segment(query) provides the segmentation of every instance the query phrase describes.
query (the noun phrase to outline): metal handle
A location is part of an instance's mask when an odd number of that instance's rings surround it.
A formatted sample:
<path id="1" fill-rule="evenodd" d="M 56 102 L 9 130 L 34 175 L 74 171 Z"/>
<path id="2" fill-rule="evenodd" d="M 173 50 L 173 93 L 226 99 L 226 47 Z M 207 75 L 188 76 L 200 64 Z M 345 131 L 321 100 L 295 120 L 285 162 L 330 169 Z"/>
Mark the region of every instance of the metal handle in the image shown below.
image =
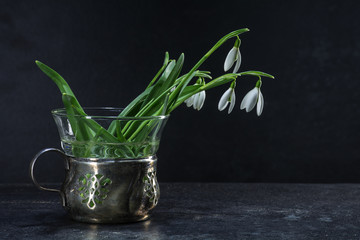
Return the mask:
<path id="1" fill-rule="evenodd" d="M 31 178 L 36 187 L 37 187 L 41 190 L 42 190 L 61 193 L 60 194 L 63 201 L 63 206 L 65 203 L 65 198 L 63 193 L 61 190 L 48 188 L 42 187 L 37 181 L 34 176 L 34 167 L 37 160 L 42 154 L 53 151 L 59 153 L 64 159 L 66 164 L 66 155 L 61 150 L 54 148 L 46 148 L 37 153 L 31 161 L 29 169 Z M 67 163 L 66 165 L 66 169 L 68 169 Z"/>

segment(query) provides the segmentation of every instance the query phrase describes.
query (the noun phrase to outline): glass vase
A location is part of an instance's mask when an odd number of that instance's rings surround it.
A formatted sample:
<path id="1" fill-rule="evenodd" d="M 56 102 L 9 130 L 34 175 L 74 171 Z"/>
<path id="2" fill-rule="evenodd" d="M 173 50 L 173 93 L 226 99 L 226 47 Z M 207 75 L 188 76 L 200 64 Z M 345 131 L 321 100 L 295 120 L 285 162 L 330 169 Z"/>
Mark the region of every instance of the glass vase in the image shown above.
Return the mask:
<path id="1" fill-rule="evenodd" d="M 160 191 L 157 179 L 157 160 L 156 153 L 159 147 L 162 130 L 169 116 L 127 117 L 118 117 L 123 109 L 113 108 L 84 108 L 85 114 L 80 115 L 70 114 L 64 109 L 56 109 L 51 112 L 59 132 L 62 150 L 51 148 L 41 150 L 32 160 L 30 166 L 30 173 L 33 181 L 39 189 L 61 193 L 62 204 L 72 218 L 79 221 L 94 223 L 115 223 L 141 221 L 149 218 L 152 209 L 157 205 L 160 195 Z M 60 189 L 51 189 L 43 187 L 37 182 L 34 176 L 34 166 L 38 158 L 43 154 L 54 150 L 63 157 L 65 165 L 65 179 Z"/>

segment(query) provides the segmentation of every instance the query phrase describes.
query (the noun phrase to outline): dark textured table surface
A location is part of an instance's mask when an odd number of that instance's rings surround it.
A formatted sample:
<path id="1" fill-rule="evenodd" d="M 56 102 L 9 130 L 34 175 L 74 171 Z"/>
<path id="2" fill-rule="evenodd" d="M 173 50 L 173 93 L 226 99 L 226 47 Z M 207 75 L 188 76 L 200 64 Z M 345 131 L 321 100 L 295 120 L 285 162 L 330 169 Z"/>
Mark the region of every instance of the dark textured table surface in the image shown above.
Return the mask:
<path id="1" fill-rule="evenodd" d="M 360 239 L 360 184 L 269 184 L 235 183 L 161 183 L 161 199 L 150 220 L 138 223 L 126 224 L 101 225 L 80 223 L 70 220 L 62 208 L 59 196 L 55 193 L 41 192 L 31 185 L 0 185 L 0 239 L 149 239 L 153 240 L 160 239 L 286 239 Z"/>

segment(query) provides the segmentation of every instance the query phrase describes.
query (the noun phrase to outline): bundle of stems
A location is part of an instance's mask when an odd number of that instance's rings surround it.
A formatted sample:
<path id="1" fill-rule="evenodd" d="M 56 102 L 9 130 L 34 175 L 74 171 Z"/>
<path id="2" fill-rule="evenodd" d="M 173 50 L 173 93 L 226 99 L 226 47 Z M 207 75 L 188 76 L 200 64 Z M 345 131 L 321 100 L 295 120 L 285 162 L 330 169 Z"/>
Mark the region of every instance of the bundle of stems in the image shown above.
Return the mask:
<path id="1" fill-rule="evenodd" d="M 156 119 L 146 118 L 152 116 L 164 116 L 168 115 L 187 99 L 196 94 L 236 80 L 239 77 L 248 75 L 273 78 L 273 75 L 258 71 L 249 71 L 225 74 L 213 79 L 212 78 L 209 71 L 202 71 L 198 69 L 210 55 L 228 40 L 250 30 L 245 28 L 231 32 L 221 38 L 195 65 L 189 72 L 181 75 L 181 71 L 184 63 L 184 54 L 181 54 L 177 60 L 171 59 L 166 51 L 163 65 L 147 86 L 145 90 L 126 106 L 118 115 L 119 118 L 134 118 L 134 120 L 123 123 L 115 118 L 106 129 L 94 120 L 90 118 L 86 118 L 87 114 L 81 106 L 67 82 L 54 70 L 39 61 L 36 61 L 37 66 L 49 77 L 54 81 L 62 94 L 62 100 L 68 116 L 68 118 L 77 141 L 82 142 L 90 141 L 94 142 L 119 143 L 129 143 L 145 141 L 148 137 L 149 133 L 155 130 L 157 125 Z M 135 146 L 135 149 L 126 149 L 132 153 L 126 155 L 130 157 L 135 157 L 138 151 Z M 193 79 L 201 79 L 204 84 L 190 84 Z M 78 116 L 84 116 L 80 122 L 76 117 Z M 145 118 L 144 121 L 137 121 L 141 118 Z"/>

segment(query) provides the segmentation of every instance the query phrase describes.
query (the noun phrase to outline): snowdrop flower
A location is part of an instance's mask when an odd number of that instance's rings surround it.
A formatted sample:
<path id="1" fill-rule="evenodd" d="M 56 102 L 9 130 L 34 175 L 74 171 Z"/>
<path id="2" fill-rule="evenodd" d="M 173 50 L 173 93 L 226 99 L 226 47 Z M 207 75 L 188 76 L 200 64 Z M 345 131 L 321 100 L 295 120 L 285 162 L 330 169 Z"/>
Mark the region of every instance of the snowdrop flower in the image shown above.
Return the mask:
<path id="1" fill-rule="evenodd" d="M 236 61 L 236 64 L 234 68 L 233 73 L 236 73 L 240 67 L 241 63 L 241 55 L 239 49 L 241 41 L 237 36 L 234 46 L 229 52 L 225 60 L 224 66 L 224 70 L 225 72 L 229 70 L 233 65 Z"/>
<path id="2" fill-rule="evenodd" d="M 184 101 L 186 103 L 187 107 L 189 107 L 193 106 L 194 109 L 199 111 L 203 106 L 206 96 L 206 95 L 205 91 L 200 91 L 200 92 L 193 95 L 191 97 Z M 196 83 L 195 85 L 205 85 L 205 83 L 204 79 L 200 78 L 199 78 Z"/>
<path id="3" fill-rule="evenodd" d="M 185 102 L 188 108 L 189 107 L 193 106 L 194 109 L 199 110 L 202 108 L 206 97 L 206 95 L 205 91 L 201 91 L 201 92 L 195 94 L 186 100 L 185 101 Z"/>
<path id="4" fill-rule="evenodd" d="M 194 95 L 194 101 L 193 105 L 194 109 L 198 110 L 199 111 L 203 106 L 206 96 L 206 95 L 205 91 L 202 91 Z"/>
<path id="5" fill-rule="evenodd" d="M 230 105 L 228 109 L 228 114 L 230 114 L 234 107 L 235 103 L 235 98 L 236 100 L 234 88 L 235 88 L 235 82 L 233 82 L 228 90 L 224 93 L 220 99 L 219 103 L 218 104 L 218 109 L 219 111 L 223 111 L 228 105 L 230 102 Z"/>
<path id="6" fill-rule="evenodd" d="M 246 112 L 249 112 L 257 105 L 256 111 L 257 109 L 257 115 L 260 116 L 263 110 L 264 103 L 264 99 L 260 89 L 261 85 L 261 80 L 258 80 L 254 89 L 253 89 L 246 94 L 241 103 L 240 109 L 246 109 Z"/>
<path id="7" fill-rule="evenodd" d="M 187 107 L 191 107 L 193 105 L 194 99 L 194 95 L 188 98 L 188 99 L 184 101 L 184 104 L 185 102 Z"/>

